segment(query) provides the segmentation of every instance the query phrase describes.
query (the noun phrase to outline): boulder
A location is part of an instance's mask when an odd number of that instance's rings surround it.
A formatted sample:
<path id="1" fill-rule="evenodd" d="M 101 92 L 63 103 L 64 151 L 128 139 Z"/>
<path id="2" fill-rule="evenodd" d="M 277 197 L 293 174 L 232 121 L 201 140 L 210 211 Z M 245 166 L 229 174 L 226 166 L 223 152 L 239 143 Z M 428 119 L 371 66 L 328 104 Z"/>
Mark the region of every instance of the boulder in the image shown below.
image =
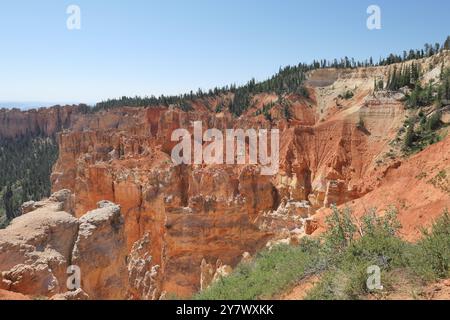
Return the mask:
<path id="1" fill-rule="evenodd" d="M 11 223 L 6 229 L 0 231 L 0 288 L 22 293 L 27 295 L 50 296 L 65 290 L 66 270 L 69 265 L 73 245 L 78 229 L 78 220 L 67 212 L 59 211 L 60 204 L 49 200 L 44 206 L 15 219 Z"/>
<path id="2" fill-rule="evenodd" d="M 89 296 L 80 288 L 73 291 L 68 291 L 64 293 L 55 295 L 52 298 L 51 296 L 51 300 L 89 300 Z"/>
<path id="3" fill-rule="evenodd" d="M 0 289 L 35 297 L 53 297 L 53 299 L 75 300 L 91 298 L 96 299 L 116 299 L 125 298 L 128 285 L 126 265 L 126 244 L 120 207 L 109 202 L 100 202 L 99 209 L 89 212 L 79 219 L 62 209 L 70 210 L 72 195 L 69 190 L 63 190 L 52 195 L 49 199 L 24 206 L 29 209 L 37 208 L 13 220 L 7 228 L 0 231 Z M 73 291 L 68 291 L 67 283 L 71 273 L 69 272 L 76 265 L 81 272 L 81 287 Z"/>

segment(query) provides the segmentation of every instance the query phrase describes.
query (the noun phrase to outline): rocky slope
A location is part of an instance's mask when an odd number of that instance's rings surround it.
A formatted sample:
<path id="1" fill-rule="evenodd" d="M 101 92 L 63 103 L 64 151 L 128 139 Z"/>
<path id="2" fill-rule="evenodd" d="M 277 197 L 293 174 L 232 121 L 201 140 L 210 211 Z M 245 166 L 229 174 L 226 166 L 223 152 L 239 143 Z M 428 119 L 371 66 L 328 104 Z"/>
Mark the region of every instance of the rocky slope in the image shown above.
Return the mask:
<path id="1" fill-rule="evenodd" d="M 98 204 L 99 208 L 89 212 L 79 219 L 73 216 L 72 204 L 73 198 L 69 190 L 61 190 L 48 199 L 40 202 L 29 202 L 23 208 L 24 213 L 21 217 L 17 218 L 5 229 L 0 231 L 0 289 L 16 292 L 35 297 L 50 297 L 70 299 L 74 292 L 67 292 L 72 288 L 69 284 L 70 276 L 75 270 L 70 266 L 76 266 L 81 272 L 81 287 L 74 298 L 84 297 L 94 299 L 122 299 L 126 297 L 128 282 L 126 259 L 126 238 L 119 206 L 104 201 Z"/>
<path id="2" fill-rule="evenodd" d="M 276 205 L 275 194 L 270 180 L 254 173 L 255 168 L 199 167 L 173 166 L 168 153 L 171 149 L 170 135 L 173 129 L 189 123 L 189 115 L 175 110 L 144 110 L 126 110 L 127 117 L 118 117 L 119 124 L 114 123 L 113 127 L 120 126 L 121 130 L 111 129 L 110 124 L 95 131 L 62 133 L 60 137 L 60 158 L 55 167 L 52 178 L 54 190 L 67 188 L 75 191 L 75 215 L 80 216 L 101 200 L 109 200 L 120 204 L 125 220 L 125 229 L 127 236 L 127 247 L 130 252 L 138 240 L 152 258 L 150 268 L 158 268 L 158 291 L 186 295 L 196 291 L 200 283 L 200 264 L 204 257 L 215 264 L 217 259 L 222 259 L 227 264 L 236 265 L 242 252 L 256 250 L 264 245 L 270 236 L 269 232 L 261 231 L 254 222 L 261 210 L 272 210 Z M 151 121 L 156 118 L 160 120 L 153 128 Z M 142 241 L 147 236 L 149 241 Z"/>
<path id="3" fill-rule="evenodd" d="M 418 227 L 429 224 L 450 201 L 447 185 L 440 180 L 433 185 L 431 180 L 443 170 L 450 168 L 447 139 L 410 159 L 392 155 L 392 145 L 408 114 L 400 93 L 374 92 L 374 79 L 386 78 L 392 66 L 342 70 L 328 69 L 312 71 L 308 76 L 307 85 L 311 97 L 305 98 L 295 94 L 280 96 L 267 93 L 254 95 L 249 109 L 237 119 L 227 111 L 213 112 L 223 97 L 210 98 L 207 106 L 201 100 L 193 103 L 194 110 L 187 112 L 174 108 L 121 108 L 89 114 L 82 114 L 68 107 L 35 112 L 2 111 L 0 136 L 12 136 L 32 130 L 42 130 L 49 135 L 66 128 L 59 135 L 59 157 L 52 174 L 53 192 L 67 189 L 73 192 L 69 213 L 56 210 L 43 214 L 38 209 L 15 220 L 11 226 L 0 234 L 0 243 L 4 243 L 0 253 L 9 252 L 9 258 L 0 259 L 5 289 L 27 294 L 51 296 L 65 291 L 61 288 L 67 263 L 78 263 L 83 271 L 83 289 L 90 298 L 111 298 L 154 299 L 173 296 L 188 297 L 211 281 L 214 277 L 265 246 L 269 242 L 292 242 L 321 228 L 324 215 L 331 204 L 356 206 L 357 212 L 375 206 L 381 209 L 389 205 L 398 206 L 406 238 L 414 238 Z M 193 121 L 202 121 L 204 128 L 280 128 L 280 171 L 274 176 L 260 176 L 258 166 L 246 165 L 172 165 L 170 153 L 175 143 L 170 140 L 173 129 L 185 128 L 192 132 Z M 56 238 L 45 239 L 46 246 L 58 257 L 40 257 L 42 242 L 34 228 L 41 230 L 64 228 L 64 240 L 52 245 Z M 419 61 L 426 73 L 424 79 L 436 77 L 442 62 L 450 66 L 448 51 L 437 56 Z M 97 203 L 105 200 L 120 204 L 123 226 L 113 205 L 97 209 Z M 25 284 L 20 280 L 32 273 L 48 280 Z M 258 111 L 270 102 L 274 105 L 270 110 L 271 122 Z M 33 235 L 29 240 L 13 238 L 21 229 Z M 104 210 L 116 212 L 112 217 L 97 218 Z M 291 112 L 290 120 L 283 117 L 283 109 L 287 104 Z M 113 287 L 100 289 L 98 281 L 106 281 Z M 346 100 L 341 96 L 350 89 L 354 95 Z M 16 248 L 30 246 L 24 254 Z M 34 220 L 34 216 L 45 216 L 47 220 Z M 52 237 L 60 236 L 52 231 Z"/>
<path id="4" fill-rule="evenodd" d="M 404 238 L 413 241 L 419 239 L 421 235 L 421 227 L 425 227 L 450 207 L 450 137 L 446 137 L 443 141 L 431 146 L 417 155 L 403 161 L 397 161 L 385 171 L 377 186 L 374 190 L 355 200 L 344 204 L 350 208 L 359 216 L 371 208 L 376 208 L 381 212 L 392 206 L 397 209 L 402 227 L 401 233 Z M 324 230 L 324 220 L 328 213 L 329 209 L 320 209 L 315 216 L 316 220 L 320 222 L 320 230 Z"/>

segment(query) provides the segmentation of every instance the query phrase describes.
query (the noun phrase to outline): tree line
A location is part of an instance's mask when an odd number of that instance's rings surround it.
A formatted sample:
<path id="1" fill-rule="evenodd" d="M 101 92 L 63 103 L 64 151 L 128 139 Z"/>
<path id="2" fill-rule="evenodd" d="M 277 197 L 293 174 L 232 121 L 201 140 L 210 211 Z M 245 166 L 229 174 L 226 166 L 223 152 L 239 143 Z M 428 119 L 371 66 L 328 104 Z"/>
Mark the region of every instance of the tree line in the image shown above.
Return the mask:
<path id="1" fill-rule="evenodd" d="M 314 69 L 335 68 L 339 69 L 364 67 L 383 66 L 389 65 L 432 56 L 443 50 L 450 50 L 450 37 L 449 35 L 442 45 L 438 43 L 434 44 L 426 43 L 423 49 L 404 51 L 402 55 L 395 54 L 391 54 L 385 58 L 380 58 L 376 63 L 372 57 L 363 61 L 357 61 L 353 58 L 345 57 L 341 59 L 328 60 L 324 59 L 320 60 L 315 60 L 311 63 L 301 63 L 297 65 L 280 68 L 278 72 L 270 78 L 264 81 L 258 82 L 254 79 L 251 80 L 244 85 L 238 86 L 234 84 L 221 87 L 216 87 L 207 91 L 200 89 L 195 92 L 192 91 L 186 94 L 168 96 L 162 95 L 158 97 L 154 96 L 138 97 L 128 97 L 124 96 L 118 99 L 111 99 L 97 103 L 94 107 L 86 108 L 86 112 L 95 112 L 101 110 L 126 106 L 133 107 L 153 107 L 160 106 L 167 107 L 173 105 L 185 111 L 192 111 L 192 101 L 214 97 L 231 93 L 235 97 L 230 100 L 227 106 L 232 113 L 237 116 L 241 115 L 249 106 L 251 96 L 263 92 L 273 92 L 277 94 L 295 93 L 308 98 L 308 93 L 303 84 L 306 78 L 306 73 Z M 394 78 L 391 85 L 395 87 L 399 85 Z M 216 109 L 222 111 L 225 106 L 223 103 Z"/>
<path id="2" fill-rule="evenodd" d="M 55 163 L 58 156 L 58 148 L 55 139 L 37 136 L 25 135 L 15 139 L 0 139 L 0 226 L 6 223 L 16 217 L 20 214 L 20 207 L 24 202 L 32 200 L 39 200 L 50 195 L 51 187 L 50 176 L 53 164 Z"/>

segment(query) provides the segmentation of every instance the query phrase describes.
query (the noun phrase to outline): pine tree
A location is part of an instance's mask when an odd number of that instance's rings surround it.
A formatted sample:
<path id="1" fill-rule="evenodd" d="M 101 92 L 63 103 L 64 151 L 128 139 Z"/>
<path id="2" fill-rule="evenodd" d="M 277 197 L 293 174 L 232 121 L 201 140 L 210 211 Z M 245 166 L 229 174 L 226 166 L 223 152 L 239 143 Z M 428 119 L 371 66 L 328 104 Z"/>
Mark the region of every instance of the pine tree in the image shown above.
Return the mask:
<path id="1" fill-rule="evenodd" d="M 387 82 L 386 89 L 390 90 L 389 89 L 391 85 L 391 79 L 392 75 L 391 74 L 391 70 L 389 69 L 388 73 Z"/>
<path id="2" fill-rule="evenodd" d="M 404 85 L 410 86 L 411 84 L 411 69 L 408 65 L 408 68 L 407 66 L 405 70 L 404 81 Z"/>
<path id="3" fill-rule="evenodd" d="M 379 90 L 383 90 L 384 88 L 384 83 L 383 79 L 380 79 L 378 82 L 378 88 Z"/>
<path id="4" fill-rule="evenodd" d="M 414 132 L 414 125 L 412 124 L 410 124 L 407 130 L 404 140 L 404 149 L 407 150 L 411 148 L 412 148 L 414 140 L 415 135 Z"/>
<path id="5" fill-rule="evenodd" d="M 449 100 L 450 102 L 450 72 L 447 72 L 447 75 L 443 85 L 443 95 L 447 102 L 447 104 Z"/>
<path id="6" fill-rule="evenodd" d="M 444 43 L 443 48 L 443 49 L 450 50 L 450 36 L 448 36 Z"/>
<path id="7" fill-rule="evenodd" d="M 388 84 L 389 82 L 388 88 L 389 90 L 394 91 L 398 89 L 398 83 L 399 77 L 397 73 L 397 67 L 395 66 L 392 74 L 390 78 Z"/>
<path id="8" fill-rule="evenodd" d="M 5 192 L 3 196 L 3 202 L 5 209 L 6 215 L 8 220 L 12 220 L 15 216 L 14 208 L 13 203 L 13 194 L 12 190 L 11 185 L 7 185 Z"/>
<path id="9" fill-rule="evenodd" d="M 285 118 L 285 119 L 290 120 L 292 116 L 288 105 L 286 104 L 285 103 L 283 110 L 283 114 Z"/>

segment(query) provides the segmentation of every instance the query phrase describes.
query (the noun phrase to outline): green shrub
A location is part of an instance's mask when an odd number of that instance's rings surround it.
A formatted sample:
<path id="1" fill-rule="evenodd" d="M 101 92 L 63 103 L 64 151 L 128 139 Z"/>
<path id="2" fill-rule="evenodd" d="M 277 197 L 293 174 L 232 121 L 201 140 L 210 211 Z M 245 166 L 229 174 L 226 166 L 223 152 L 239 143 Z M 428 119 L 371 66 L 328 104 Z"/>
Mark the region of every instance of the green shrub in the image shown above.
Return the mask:
<path id="1" fill-rule="evenodd" d="M 252 262 L 239 265 L 231 275 L 214 284 L 203 292 L 196 295 L 195 299 L 261 299 L 273 297 L 311 275 L 320 275 L 320 282 L 307 293 L 307 299 L 317 300 L 340 299 L 364 299 L 369 294 L 385 294 L 394 289 L 397 283 L 411 285 L 415 285 L 420 282 L 449 277 L 450 245 L 450 216 L 447 212 L 434 223 L 430 232 L 424 231 L 424 239 L 412 245 L 397 236 L 400 225 L 395 208 L 388 209 L 382 216 L 376 214 L 376 210 L 371 210 L 358 221 L 348 208 L 341 210 L 334 206 L 331 214 L 327 219 L 328 231 L 318 239 L 314 240 L 305 237 L 298 246 L 277 246 L 269 250 L 265 250 L 256 256 Z M 367 288 L 368 267 L 374 265 L 380 267 L 383 291 L 372 291 Z"/>
<path id="2" fill-rule="evenodd" d="M 390 209 L 382 216 L 377 216 L 374 209 L 362 217 L 359 228 L 352 217 L 349 209 L 339 210 L 334 208 L 329 220 L 329 227 L 334 228 L 326 233 L 325 239 L 333 244 L 342 244 L 336 247 L 334 263 L 325 274 L 319 284 L 308 293 L 307 299 L 358 299 L 368 293 L 367 284 L 367 268 L 372 265 L 377 265 L 385 272 L 393 267 L 404 266 L 406 259 L 403 254 L 406 244 L 396 236 L 400 226 L 395 209 Z M 358 229 L 360 237 L 356 239 L 355 234 Z M 333 254 L 330 250 L 328 254 Z"/>
<path id="3" fill-rule="evenodd" d="M 332 212 L 330 216 L 326 220 L 327 227 L 327 231 L 324 236 L 324 241 L 325 249 L 331 252 L 340 252 L 346 248 L 354 239 L 357 228 L 353 220 L 350 208 L 346 208 L 340 211 L 336 206 L 332 206 Z"/>
<path id="4" fill-rule="evenodd" d="M 341 271 L 336 269 L 332 269 L 323 275 L 320 282 L 307 293 L 306 300 L 340 300 L 344 299 L 345 284 L 345 280 L 344 278 L 345 274 Z"/>
<path id="5" fill-rule="evenodd" d="M 348 90 L 347 91 L 343 93 L 345 94 L 340 94 L 339 93 L 338 98 L 348 100 L 352 98 L 353 98 L 354 94 L 352 91 Z"/>
<path id="6" fill-rule="evenodd" d="M 441 113 L 440 111 L 435 111 L 433 115 L 428 118 L 421 112 L 418 117 L 412 117 L 405 122 L 405 126 L 408 126 L 404 139 L 403 150 L 405 154 L 409 155 L 423 150 L 428 146 L 441 141 L 441 136 L 439 136 L 438 131 L 442 126 L 442 122 L 440 121 Z"/>
<path id="7" fill-rule="evenodd" d="M 281 245 L 273 247 L 271 250 L 265 250 L 258 254 L 252 262 L 239 264 L 231 275 L 220 280 L 216 283 L 194 297 L 195 299 L 204 300 L 232 300 L 236 299 L 249 300 L 269 298 L 282 291 L 292 285 L 307 274 L 317 272 L 316 268 L 319 264 L 319 243 L 315 241 L 305 240 L 302 245 L 294 246 Z"/>
<path id="8" fill-rule="evenodd" d="M 307 89 L 304 85 L 300 85 L 296 91 L 297 93 L 298 94 L 306 98 L 309 98 L 309 93 Z"/>
<path id="9" fill-rule="evenodd" d="M 434 223 L 430 232 L 423 230 L 423 239 L 417 243 L 417 244 L 411 252 L 411 268 L 422 277 L 427 280 L 435 280 L 439 278 L 446 278 L 450 277 L 449 265 L 450 259 L 450 217 L 448 211 L 445 211 L 443 215 Z"/>
<path id="10" fill-rule="evenodd" d="M 362 231 L 363 235 L 373 237 L 377 236 L 379 234 L 386 236 L 393 236 L 397 235 L 399 228 L 400 230 L 401 225 L 397 218 L 397 212 L 395 208 L 391 207 L 386 212 L 383 216 L 376 215 L 376 210 L 374 209 L 369 210 L 369 212 L 362 217 Z"/>
<path id="11" fill-rule="evenodd" d="M 358 129 L 362 130 L 366 129 L 365 123 L 363 118 L 360 116 L 357 126 Z"/>

